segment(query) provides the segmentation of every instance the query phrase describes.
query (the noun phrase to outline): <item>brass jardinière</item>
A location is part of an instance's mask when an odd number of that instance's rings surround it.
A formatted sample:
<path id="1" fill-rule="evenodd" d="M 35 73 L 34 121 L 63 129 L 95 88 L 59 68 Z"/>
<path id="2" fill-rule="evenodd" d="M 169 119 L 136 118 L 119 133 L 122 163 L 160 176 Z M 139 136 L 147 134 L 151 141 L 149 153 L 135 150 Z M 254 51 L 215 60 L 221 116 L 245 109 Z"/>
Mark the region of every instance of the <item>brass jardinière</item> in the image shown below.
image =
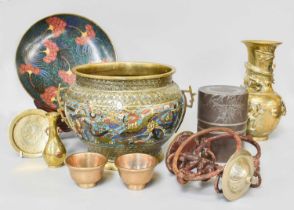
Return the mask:
<path id="1" fill-rule="evenodd" d="M 101 153 L 107 157 L 111 164 L 107 164 L 107 168 L 113 167 L 115 158 L 124 154 L 136 152 L 149 154 L 161 159 L 161 146 L 171 137 L 182 121 L 185 113 L 186 101 L 184 94 L 172 79 L 175 70 L 171 67 L 164 65 L 152 63 L 126 62 L 114 62 L 112 63 L 104 63 L 83 65 L 75 68 L 73 71 L 76 75 L 76 82 L 67 89 L 61 91 L 60 96 L 61 107 L 64 107 L 65 115 L 69 125 L 88 147 L 89 151 Z"/>

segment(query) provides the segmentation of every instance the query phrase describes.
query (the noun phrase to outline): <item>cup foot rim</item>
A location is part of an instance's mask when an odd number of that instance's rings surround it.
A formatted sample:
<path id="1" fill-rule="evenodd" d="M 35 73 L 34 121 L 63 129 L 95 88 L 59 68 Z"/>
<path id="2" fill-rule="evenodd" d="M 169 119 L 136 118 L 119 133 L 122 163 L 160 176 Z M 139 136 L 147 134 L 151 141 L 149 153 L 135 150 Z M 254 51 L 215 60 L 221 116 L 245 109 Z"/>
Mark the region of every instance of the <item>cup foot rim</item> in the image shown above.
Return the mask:
<path id="1" fill-rule="evenodd" d="M 96 183 L 91 183 L 87 184 L 77 184 L 80 188 L 84 188 L 85 189 L 94 187 L 98 184 Z"/>
<path id="2" fill-rule="evenodd" d="M 127 185 L 128 189 L 133 190 L 140 190 L 144 189 L 145 185 L 146 184 L 142 184 L 138 185 L 140 184 L 136 185 L 132 184 L 131 185 Z"/>

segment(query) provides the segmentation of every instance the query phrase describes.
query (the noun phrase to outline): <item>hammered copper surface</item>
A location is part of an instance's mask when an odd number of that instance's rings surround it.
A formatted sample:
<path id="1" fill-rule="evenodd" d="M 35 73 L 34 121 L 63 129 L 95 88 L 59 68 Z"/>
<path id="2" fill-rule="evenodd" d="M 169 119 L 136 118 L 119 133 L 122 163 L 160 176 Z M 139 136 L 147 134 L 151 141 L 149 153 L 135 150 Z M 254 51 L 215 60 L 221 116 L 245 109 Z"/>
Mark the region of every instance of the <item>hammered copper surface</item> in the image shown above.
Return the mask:
<path id="1" fill-rule="evenodd" d="M 96 153 L 84 152 L 85 153 L 81 153 L 73 154 L 71 155 L 66 158 L 65 162 L 69 169 L 71 177 L 76 183 L 79 187 L 84 188 L 90 188 L 96 186 L 97 182 L 102 178 L 104 170 L 104 167 L 107 161 L 106 157 L 100 154 Z"/>
<path id="2" fill-rule="evenodd" d="M 131 153 L 133 154 L 129 154 L 123 155 L 121 156 L 116 159 L 115 163 L 119 171 L 119 173 L 123 181 L 127 186 L 129 189 L 134 190 L 139 190 L 143 189 L 148 182 L 152 179 L 154 168 L 156 166 L 157 162 L 156 158 L 150 155 L 145 154 L 141 153 Z"/>

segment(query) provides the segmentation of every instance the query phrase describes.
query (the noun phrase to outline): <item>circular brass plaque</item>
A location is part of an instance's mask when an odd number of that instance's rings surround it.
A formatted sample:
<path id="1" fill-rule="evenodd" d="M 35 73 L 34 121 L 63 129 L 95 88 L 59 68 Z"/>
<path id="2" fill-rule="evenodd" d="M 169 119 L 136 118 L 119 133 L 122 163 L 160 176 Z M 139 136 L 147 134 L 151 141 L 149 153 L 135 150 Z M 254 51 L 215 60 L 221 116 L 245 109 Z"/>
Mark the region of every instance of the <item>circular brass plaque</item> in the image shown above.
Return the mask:
<path id="1" fill-rule="evenodd" d="M 16 117 L 12 122 L 10 126 L 10 142 L 13 147 L 21 156 L 26 157 L 38 157 L 42 156 L 42 153 L 48 140 L 48 136 L 47 131 L 49 124 L 48 120 L 46 117 L 46 112 L 42 110 L 36 109 L 31 109 L 23 112 Z"/>
<path id="2" fill-rule="evenodd" d="M 236 152 L 231 156 L 226 165 L 224 169 L 222 180 L 222 188 L 224 196 L 229 200 L 235 200 L 241 197 L 249 190 L 253 176 L 254 172 L 254 167 L 253 158 L 250 153 L 246 150 L 242 150 L 238 152 Z"/>

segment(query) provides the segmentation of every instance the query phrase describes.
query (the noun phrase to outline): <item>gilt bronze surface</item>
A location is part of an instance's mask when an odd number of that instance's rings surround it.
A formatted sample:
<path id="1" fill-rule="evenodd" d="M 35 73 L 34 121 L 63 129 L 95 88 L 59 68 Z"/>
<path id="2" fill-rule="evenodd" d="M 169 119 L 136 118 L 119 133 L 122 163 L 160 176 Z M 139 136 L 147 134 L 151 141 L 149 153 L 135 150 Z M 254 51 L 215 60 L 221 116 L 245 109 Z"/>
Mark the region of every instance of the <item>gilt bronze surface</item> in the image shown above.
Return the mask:
<path id="1" fill-rule="evenodd" d="M 249 108 L 247 130 L 248 134 L 252 135 L 255 140 L 266 140 L 271 132 L 275 129 L 279 122 L 281 117 L 286 114 L 286 108 L 281 98 L 273 89 L 272 85 L 274 82 L 273 73 L 275 65 L 274 64 L 274 54 L 277 46 L 281 44 L 281 42 L 261 40 L 247 40 L 242 42 L 246 45 L 248 52 L 248 61 L 245 65 L 246 69 L 246 75 L 244 80 L 244 84 L 249 93 L 248 110 Z"/>

